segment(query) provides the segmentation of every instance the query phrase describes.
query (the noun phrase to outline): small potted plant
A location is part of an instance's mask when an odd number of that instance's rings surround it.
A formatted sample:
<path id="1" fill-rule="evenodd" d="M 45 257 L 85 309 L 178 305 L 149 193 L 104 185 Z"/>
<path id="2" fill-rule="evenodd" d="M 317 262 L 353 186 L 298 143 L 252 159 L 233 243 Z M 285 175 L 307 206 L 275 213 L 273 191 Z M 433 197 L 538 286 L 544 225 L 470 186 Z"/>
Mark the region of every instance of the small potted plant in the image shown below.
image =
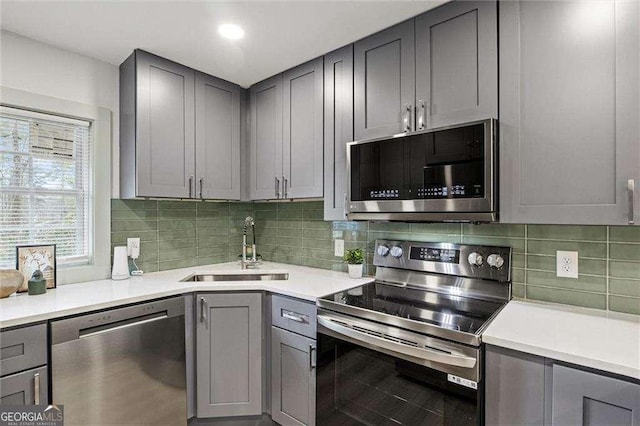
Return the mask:
<path id="1" fill-rule="evenodd" d="M 363 268 L 364 258 L 362 250 L 359 248 L 347 250 L 344 255 L 343 259 L 347 262 L 348 266 L 349 278 L 361 278 L 363 274 Z"/>

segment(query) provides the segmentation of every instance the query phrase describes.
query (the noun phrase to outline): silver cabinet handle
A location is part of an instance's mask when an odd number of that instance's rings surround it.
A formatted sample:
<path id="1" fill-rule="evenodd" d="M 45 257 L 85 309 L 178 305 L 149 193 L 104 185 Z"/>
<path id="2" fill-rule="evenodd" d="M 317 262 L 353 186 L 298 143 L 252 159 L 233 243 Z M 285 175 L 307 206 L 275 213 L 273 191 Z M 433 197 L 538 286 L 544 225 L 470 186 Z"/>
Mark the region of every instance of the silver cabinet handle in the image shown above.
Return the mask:
<path id="1" fill-rule="evenodd" d="M 347 211 L 346 213 L 347 205 L 347 193 L 344 193 L 343 200 L 343 219 L 346 220 L 347 218 Z"/>
<path id="2" fill-rule="evenodd" d="M 635 223 L 634 218 L 634 213 L 635 191 L 635 184 L 633 179 L 629 179 L 627 183 L 628 203 L 628 222 L 631 226 Z"/>
<path id="3" fill-rule="evenodd" d="M 283 176 L 283 198 L 285 198 L 285 200 L 288 196 L 288 180 L 287 178 Z"/>
<path id="4" fill-rule="evenodd" d="M 426 126 L 425 125 L 425 102 L 422 100 L 418 100 L 416 107 L 416 112 L 417 116 L 416 123 L 417 130 L 424 130 Z"/>
<path id="5" fill-rule="evenodd" d="M 280 190 L 279 192 L 280 186 L 280 181 L 276 176 L 275 179 L 275 197 L 279 199 L 280 197 Z"/>
<path id="6" fill-rule="evenodd" d="M 313 370 L 316 366 L 317 365 L 316 362 L 314 355 L 316 349 L 313 345 L 309 345 L 309 370 Z"/>
<path id="7" fill-rule="evenodd" d="M 293 312 L 285 311 L 282 312 L 282 317 L 297 322 L 302 323 L 304 322 L 304 318 L 302 315 L 298 315 Z"/>
<path id="8" fill-rule="evenodd" d="M 403 118 L 403 131 L 406 132 L 410 132 L 411 130 L 411 118 L 412 106 L 409 104 L 405 104 L 403 108 L 403 114 L 402 112 Z"/>
<path id="9" fill-rule="evenodd" d="M 203 196 L 203 187 L 204 177 L 200 177 L 199 180 L 199 197 L 200 199 L 204 199 Z"/>
<path id="10" fill-rule="evenodd" d="M 190 176 L 188 180 L 188 184 L 189 188 L 188 193 L 188 198 L 192 198 L 193 196 L 193 182 L 194 176 Z"/>
<path id="11" fill-rule="evenodd" d="M 201 322 L 205 322 L 206 321 L 205 310 L 205 299 L 206 298 L 202 297 L 200 299 L 200 307 L 201 313 L 200 320 Z"/>
<path id="12" fill-rule="evenodd" d="M 40 404 L 40 374 L 35 372 L 34 377 L 34 402 L 35 406 Z"/>

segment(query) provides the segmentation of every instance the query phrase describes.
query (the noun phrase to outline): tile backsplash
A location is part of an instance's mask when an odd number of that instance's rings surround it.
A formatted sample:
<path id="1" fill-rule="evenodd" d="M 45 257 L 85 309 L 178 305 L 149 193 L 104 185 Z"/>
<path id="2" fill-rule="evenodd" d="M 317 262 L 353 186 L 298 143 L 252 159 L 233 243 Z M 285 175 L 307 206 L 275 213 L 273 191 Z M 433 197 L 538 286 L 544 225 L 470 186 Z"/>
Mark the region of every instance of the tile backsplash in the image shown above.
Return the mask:
<path id="1" fill-rule="evenodd" d="M 640 227 L 604 226 L 481 224 L 450 224 L 351 222 L 324 222 L 322 201 L 290 202 L 204 202 L 182 201 L 124 200 L 113 199 L 112 204 L 112 245 L 126 245 L 126 237 L 139 237 L 141 241 L 141 254 L 137 265 L 146 272 L 232 261 L 236 260 L 241 249 L 243 219 L 250 214 L 255 218 L 258 252 L 267 260 L 337 270 L 347 269 L 340 258 L 334 256 L 333 239 L 345 239 L 345 249 L 360 247 L 366 250 L 366 274 L 374 274 L 372 259 L 375 240 L 381 238 L 404 240 L 448 242 L 509 246 L 513 248 L 513 292 L 516 297 L 554 302 L 636 314 L 640 316 Z M 579 279 L 557 278 L 555 272 L 555 250 L 574 250 L 579 252 Z"/>

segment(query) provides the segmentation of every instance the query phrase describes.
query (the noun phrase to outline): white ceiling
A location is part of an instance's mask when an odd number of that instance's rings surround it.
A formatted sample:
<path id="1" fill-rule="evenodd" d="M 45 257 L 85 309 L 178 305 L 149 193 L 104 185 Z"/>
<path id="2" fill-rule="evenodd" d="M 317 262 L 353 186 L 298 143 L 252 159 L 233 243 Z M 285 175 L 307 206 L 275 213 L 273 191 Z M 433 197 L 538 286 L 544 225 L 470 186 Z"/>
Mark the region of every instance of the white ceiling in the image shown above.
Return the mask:
<path id="1" fill-rule="evenodd" d="M 14 1 L 0 0 L 0 25 L 3 29 L 68 50 L 118 65 L 137 47 L 246 87 L 286 69 L 314 58 L 384 28 L 442 4 L 444 0 L 412 1 L 306 1 L 301 0 L 277 1 L 101 1 Z M 237 41 L 222 39 L 217 33 L 217 27 L 223 23 L 234 23 L 243 27 L 246 34 L 244 39 Z"/>

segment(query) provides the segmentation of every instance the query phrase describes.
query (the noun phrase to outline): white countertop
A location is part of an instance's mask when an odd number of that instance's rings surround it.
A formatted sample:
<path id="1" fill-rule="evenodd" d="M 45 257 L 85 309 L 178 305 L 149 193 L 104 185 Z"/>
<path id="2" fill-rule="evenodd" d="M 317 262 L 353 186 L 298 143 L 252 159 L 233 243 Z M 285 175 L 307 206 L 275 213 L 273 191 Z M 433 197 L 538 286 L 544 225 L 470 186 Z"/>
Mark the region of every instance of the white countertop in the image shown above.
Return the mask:
<path id="1" fill-rule="evenodd" d="M 61 286 L 42 295 L 30 296 L 24 293 L 0 300 L 0 329 L 164 297 L 197 291 L 265 291 L 294 297 L 314 302 L 320 297 L 371 282 L 374 278 L 351 279 L 344 273 L 294 265 L 266 262 L 257 270 L 240 270 L 236 262 L 151 273 L 121 281 L 103 280 Z M 510 301 L 483 333 L 482 339 L 485 343 L 639 379 L 640 375 L 640 317 L 598 310 L 534 302 Z M 289 273 L 289 280 L 259 281 L 181 282 L 181 280 L 195 273 Z"/>
<path id="2" fill-rule="evenodd" d="M 592 368 L 633 378 L 640 379 L 640 317 L 606 311 L 560 305 L 518 301 L 511 301 L 492 322 L 483 334 L 482 339 L 485 343 Z"/>
<path id="3" fill-rule="evenodd" d="M 373 281 L 373 278 L 350 279 L 346 273 L 294 265 L 265 262 L 259 269 L 241 270 L 237 262 L 226 263 L 151 273 L 121 281 L 103 280 L 63 285 L 42 295 L 30 296 L 26 293 L 16 294 L 0 300 L 0 328 L 4 328 L 133 303 L 174 295 L 198 291 L 241 291 L 245 290 L 266 291 L 290 296 L 315 302 L 317 298 L 364 284 Z M 203 274 L 208 272 L 217 273 L 225 272 L 242 273 L 289 273 L 289 280 L 257 281 L 179 282 L 193 273 Z"/>

